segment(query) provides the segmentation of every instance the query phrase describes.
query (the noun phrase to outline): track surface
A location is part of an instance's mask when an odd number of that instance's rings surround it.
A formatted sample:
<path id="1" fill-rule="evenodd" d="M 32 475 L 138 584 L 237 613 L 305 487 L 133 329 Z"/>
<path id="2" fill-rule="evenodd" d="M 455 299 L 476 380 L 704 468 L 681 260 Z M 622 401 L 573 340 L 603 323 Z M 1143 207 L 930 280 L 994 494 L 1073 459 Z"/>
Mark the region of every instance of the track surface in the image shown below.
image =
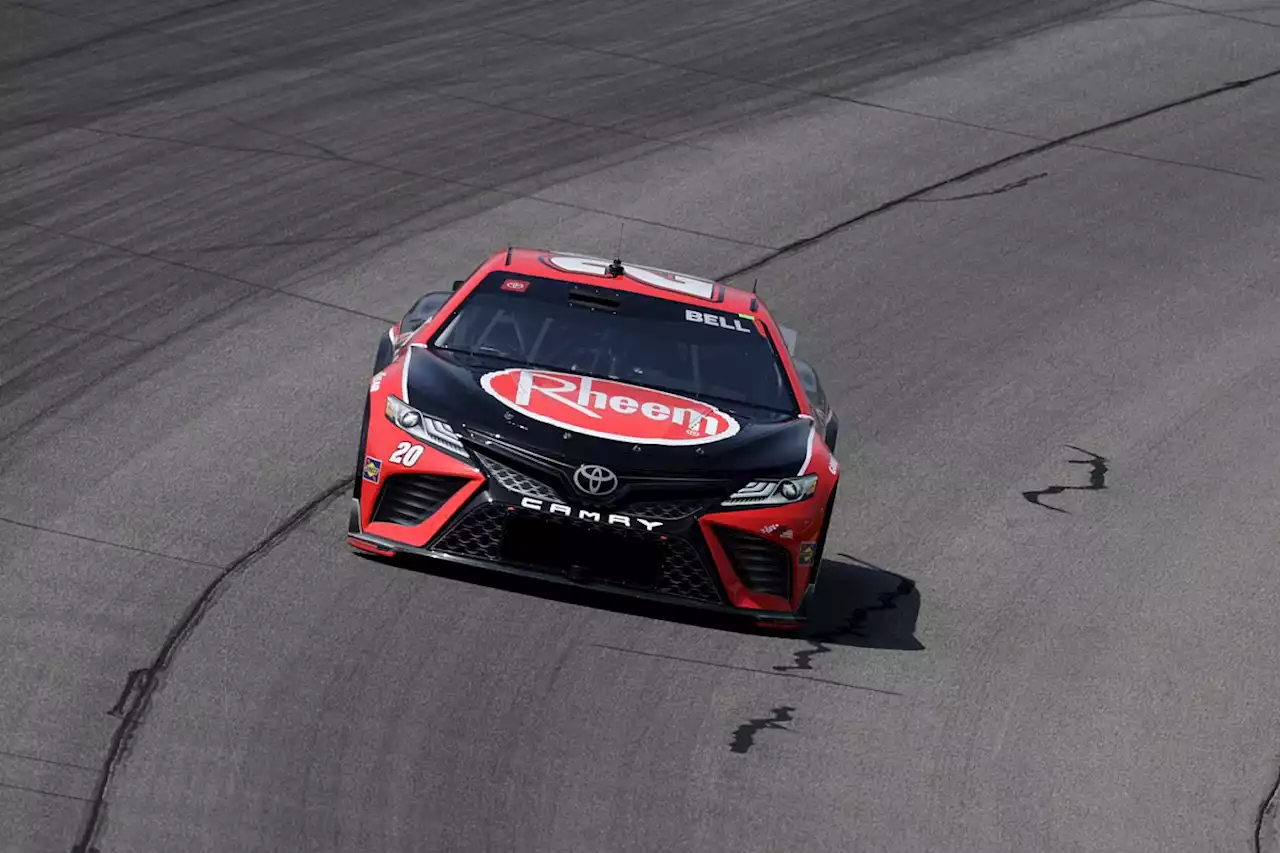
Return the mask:
<path id="1" fill-rule="evenodd" d="M 1280 849 L 1273 818 L 1259 816 L 1280 768 L 1280 577 L 1276 559 L 1280 442 L 1280 75 L 1280 12 L 1274 4 L 1017 2 L 310 3 L 262 0 L 159 4 L 49 1 L 0 4 L 0 738 L 0 851 L 69 851 L 90 824 L 98 851 L 655 850 L 1240 851 Z M 713 276 L 746 268 L 822 372 L 843 416 L 844 487 L 823 581 L 822 641 L 753 636 L 603 599 L 389 568 L 346 552 L 342 501 L 375 337 L 420 291 L 438 288 L 508 241 L 608 252 L 624 220 L 626 256 Z"/>

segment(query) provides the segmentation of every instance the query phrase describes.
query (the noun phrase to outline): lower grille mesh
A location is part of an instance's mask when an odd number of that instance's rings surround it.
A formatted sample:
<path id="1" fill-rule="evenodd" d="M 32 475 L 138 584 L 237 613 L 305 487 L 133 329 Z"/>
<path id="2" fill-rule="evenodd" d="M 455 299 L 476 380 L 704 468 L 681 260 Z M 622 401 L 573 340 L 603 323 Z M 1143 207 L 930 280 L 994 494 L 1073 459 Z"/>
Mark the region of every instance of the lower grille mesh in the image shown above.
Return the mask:
<path id="1" fill-rule="evenodd" d="M 477 457 L 487 470 L 490 476 L 504 488 L 515 493 L 539 499 L 558 501 L 560 497 L 553 488 L 487 455 L 476 452 Z"/>
<path id="2" fill-rule="evenodd" d="M 525 567 L 582 580 L 637 589 L 707 603 L 722 603 L 721 595 L 697 549 L 687 541 L 673 536 L 664 538 L 639 531 L 568 518 L 550 516 L 489 503 L 473 510 L 453 525 L 433 546 L 436 551 L 488 561 L 518 563 Z"/>
<path id="3" fill-rule="evenodd" d="M 396 475 L 387 479 L 382 489 L 372 520 L 407 526 L 419 525 L 434 513 L 460 488 L 464 480 L 457 478 L 429 475 Z"/>
<path id="4" fill-rule="evenodd" d="M 716 526 L 715 532 L 726 552 L 735 572 L 746 586 L 754 591 L 789 598 L 791 593 L 791 556 L 786 549 L 770 541 L 738 530 Z"/>

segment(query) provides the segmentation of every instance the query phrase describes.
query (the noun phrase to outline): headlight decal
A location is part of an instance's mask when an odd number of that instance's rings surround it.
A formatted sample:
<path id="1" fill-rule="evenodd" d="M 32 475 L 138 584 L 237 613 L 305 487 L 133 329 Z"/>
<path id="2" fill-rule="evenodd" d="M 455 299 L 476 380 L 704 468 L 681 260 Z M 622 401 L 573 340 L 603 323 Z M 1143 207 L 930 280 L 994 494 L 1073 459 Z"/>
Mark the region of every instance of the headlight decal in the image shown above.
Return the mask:
<path id="1" fill-rule="evenodd" d="M 385 416 L 400 429 L 412 436 L 437 448 L 469 462 L 471 458 L 457 434 L 447 422 L 418 411 L 393 395 L 387 395 Z"/>
<path id="2" fill-rule="evenodd" d="M 819 475 L 811 474 L 806 476 L 773 480 L 762 480 L 749 483 L 721 503 L 725 507 L 756 507 L 782 505 L 799 502 L 811 497 L 816 493 Z"/>

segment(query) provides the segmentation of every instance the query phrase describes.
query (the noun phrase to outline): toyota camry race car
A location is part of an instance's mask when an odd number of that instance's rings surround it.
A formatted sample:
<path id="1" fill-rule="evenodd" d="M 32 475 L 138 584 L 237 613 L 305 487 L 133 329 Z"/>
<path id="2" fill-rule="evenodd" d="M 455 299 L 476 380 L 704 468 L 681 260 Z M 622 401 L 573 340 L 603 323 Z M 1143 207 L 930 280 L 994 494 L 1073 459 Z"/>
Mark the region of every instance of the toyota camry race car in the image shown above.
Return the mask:
<path id="1" fill-rule="evenodd" d="M 368 396 L 348 532 L 350 546 L 381 558 L 416 555 L 751 616 L 758 623 L 790 628 L 802 623 L 820 563 L 840 472 L 833 453 L 839 428 L 813 368 L 793 355 L 795 333 L 776 324 L 758 295 L 692 276 L 578 255 L 510 248 L 493 256 L 451 290 L 425 294 L 381 340 Z"/>

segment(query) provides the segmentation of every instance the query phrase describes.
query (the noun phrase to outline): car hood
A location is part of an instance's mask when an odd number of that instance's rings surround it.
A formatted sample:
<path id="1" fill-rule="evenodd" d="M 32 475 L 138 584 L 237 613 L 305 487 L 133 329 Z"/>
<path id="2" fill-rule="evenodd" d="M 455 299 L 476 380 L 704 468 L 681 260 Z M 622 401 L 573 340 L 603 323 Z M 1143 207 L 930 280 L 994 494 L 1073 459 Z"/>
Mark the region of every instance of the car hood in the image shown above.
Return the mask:
<path id="1" fill-rule="evenodd" d="M 414 346 L 407 356 L 407 403 L 428 415 L 448 422 L 467 444 L 480 445 L 492 438 L 566 463 L 601 464 L 621 473 L 665 474 L 699 477 L 776 477 L 797 475 L 809 454 L 813 425 L 808 418 L 719 401 L 702 401 L 626 383 L 591 378 L 559 371 L 524 368 L 507 361 Z"/>

